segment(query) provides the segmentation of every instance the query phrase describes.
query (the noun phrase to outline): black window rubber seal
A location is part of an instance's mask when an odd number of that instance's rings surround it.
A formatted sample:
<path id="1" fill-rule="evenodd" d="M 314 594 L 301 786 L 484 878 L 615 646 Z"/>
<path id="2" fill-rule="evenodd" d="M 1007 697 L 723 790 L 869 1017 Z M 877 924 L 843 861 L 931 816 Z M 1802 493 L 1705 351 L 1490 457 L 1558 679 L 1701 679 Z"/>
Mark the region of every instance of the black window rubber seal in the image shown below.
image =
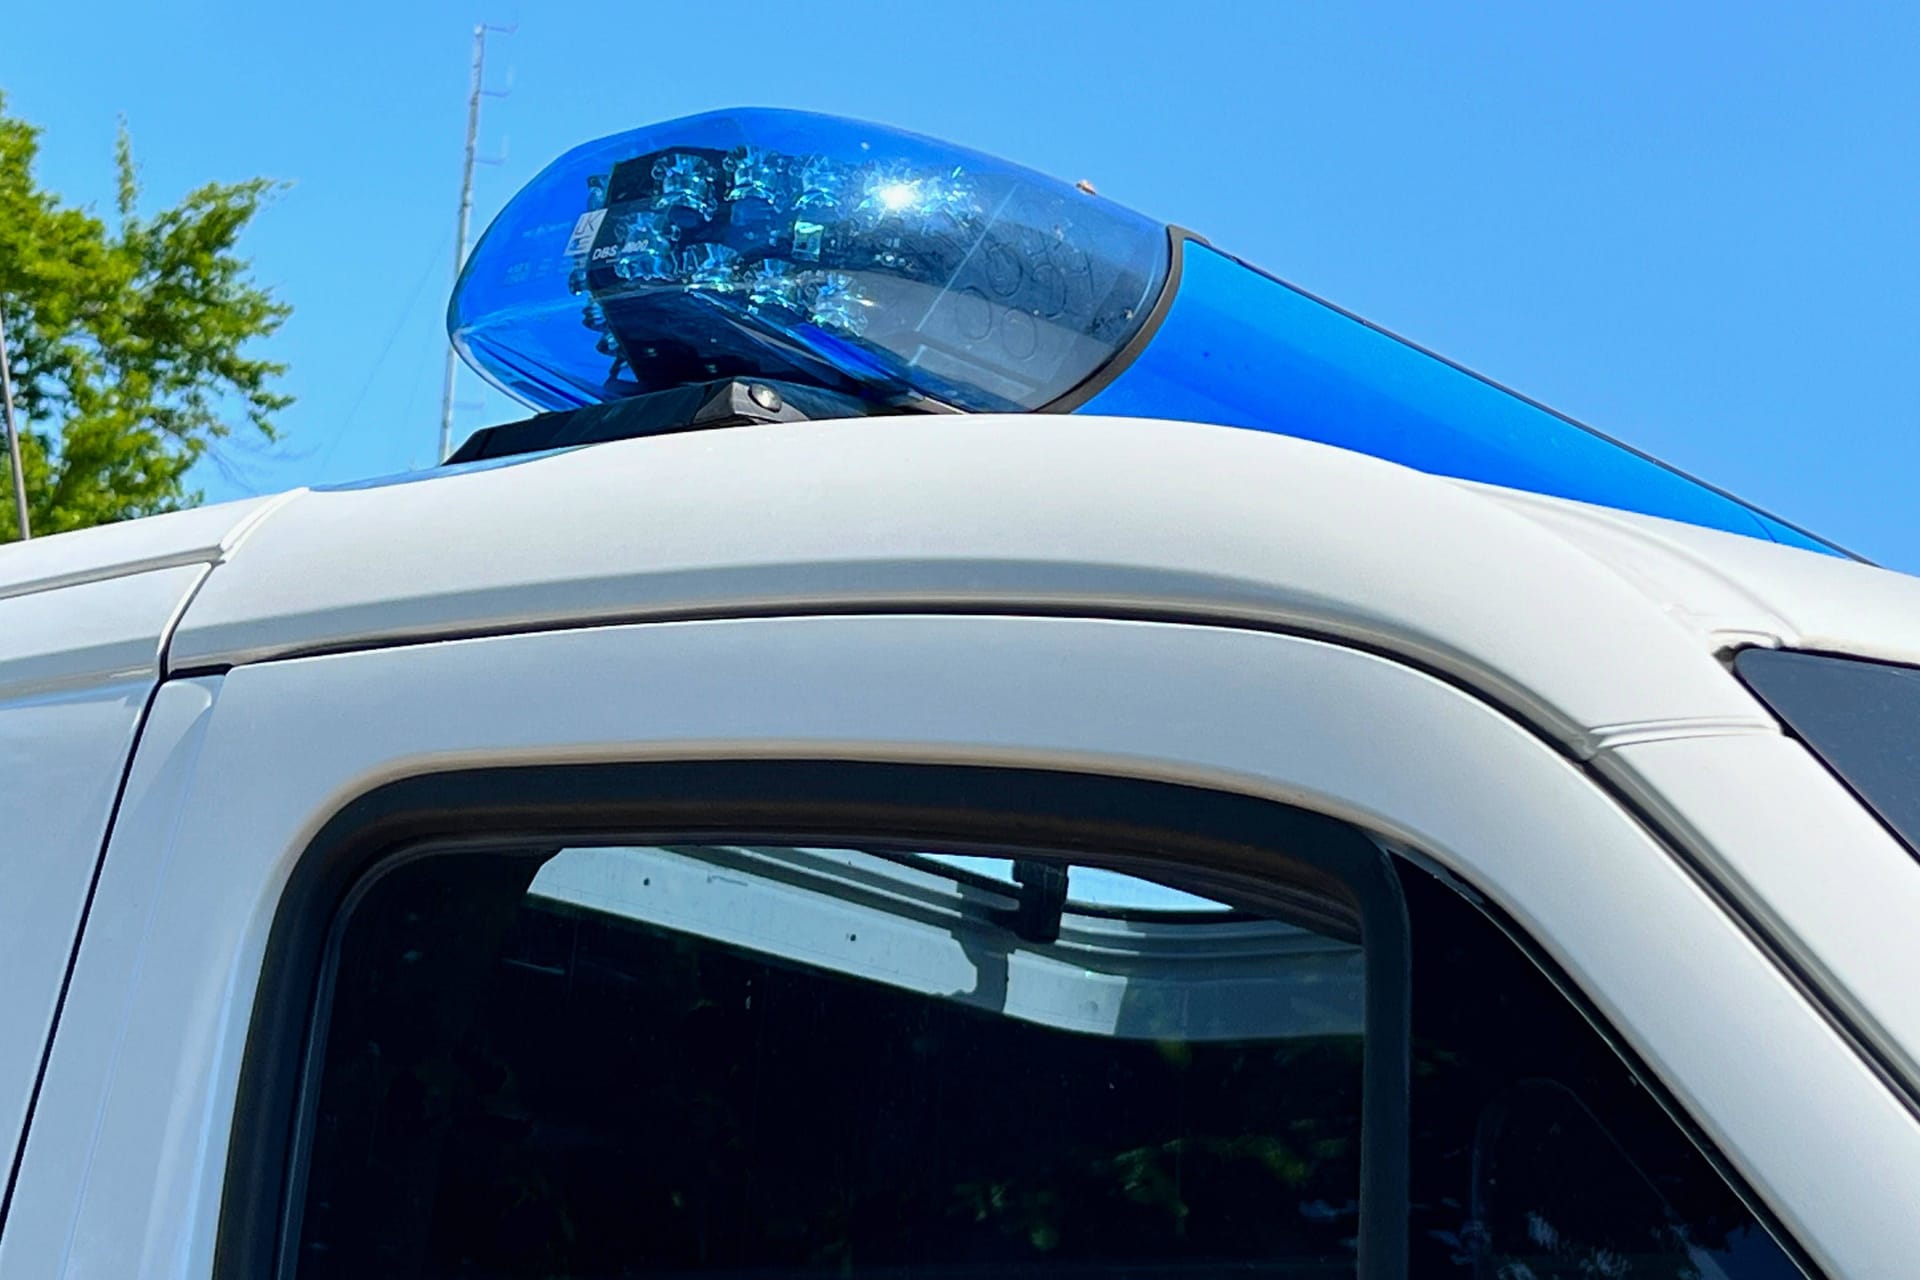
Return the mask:
<path id="1" fill-rule="evenodd" d="M 290 874 L 271 927 L 242 1060 L 216 1235 L 214 1280 L 289 1278 L 304 1107 L 311 1104 L 307 1073 L 317 1051 L 330 938 L 355 889 L 386 863 L 434 849 L 521 850 L 531 859 L 549 855 L 560 840 L 767 841 L 868 844 L 908 841 L 1052 854 L 1112 865 L 1168 870 L 1257 907 L 1263 884 L 1301 886 L 1345 901 L 1359 923 L 1365 968 L 1359 1278 L 1400 1280 L 1407 1266 L 1410 1027 L 1410 957 L 1405 907 L 1391 859 L 1373 840 L 1343 822 L 1269 800 L 1186 785 L 1043 769 L 806 760 L 732 760 L 491 768 L 427 774 L 386 784 L 349 802 L 322 827 Z"/>

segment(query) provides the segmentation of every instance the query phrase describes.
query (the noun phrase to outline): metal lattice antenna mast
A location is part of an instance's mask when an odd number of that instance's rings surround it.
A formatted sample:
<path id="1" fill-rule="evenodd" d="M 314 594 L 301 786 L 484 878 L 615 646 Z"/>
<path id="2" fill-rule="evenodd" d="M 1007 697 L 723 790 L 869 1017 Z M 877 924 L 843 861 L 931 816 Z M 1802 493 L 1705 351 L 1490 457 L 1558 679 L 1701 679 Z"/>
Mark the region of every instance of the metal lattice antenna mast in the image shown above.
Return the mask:
<path id="1" fill-rule="evenodd" d="M 489 30 L 509 34 L 516 28 L 482 23 L 475 26 L 461 190 L 454 260 L 454 278 L 456 282 L 464 265 L 470 232 L 474 172 L 482 99 L 486 96 L 504 96 L 504 92 L 490 93 L 483 88 L 486 38 Z M 437 458 L 443 462 L 451 452 L 452 423 L 459 356 L 449 342 L 445 371 Z"/>

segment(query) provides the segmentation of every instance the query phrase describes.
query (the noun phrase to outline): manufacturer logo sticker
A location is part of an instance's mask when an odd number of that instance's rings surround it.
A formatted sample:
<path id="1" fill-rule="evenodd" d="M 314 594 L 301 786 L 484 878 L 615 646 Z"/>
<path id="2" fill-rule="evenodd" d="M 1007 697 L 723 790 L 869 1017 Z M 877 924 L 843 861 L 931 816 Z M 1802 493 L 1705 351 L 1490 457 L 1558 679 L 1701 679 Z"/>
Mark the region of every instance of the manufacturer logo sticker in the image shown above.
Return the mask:
<path id="1" fill-rule="evenodd" d="M 593 245 L 605 216 L 605 209 L 589 210 L 580 215 L 574 226 L 564 252 L 567 257 L 577 257 L 586 255 Z"/>

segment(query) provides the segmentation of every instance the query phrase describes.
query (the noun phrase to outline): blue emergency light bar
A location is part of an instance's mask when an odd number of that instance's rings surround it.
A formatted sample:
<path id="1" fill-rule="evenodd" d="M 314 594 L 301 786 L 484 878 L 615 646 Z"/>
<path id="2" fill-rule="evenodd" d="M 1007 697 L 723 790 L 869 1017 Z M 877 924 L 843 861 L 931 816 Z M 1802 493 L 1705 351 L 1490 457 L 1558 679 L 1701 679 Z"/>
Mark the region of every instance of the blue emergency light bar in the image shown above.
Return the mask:
<path id="1" fill-rule="evenodd" d="M 1844 556 L 1832 545 L 1278 280 L 1185 234 L 1075 187 L 981 154 L 880 126 L 788 110 L 742 109 L 690 117 L 586 143 L 561 157 L 506 205 L 471 255 L 449 305 L 449 336 L 468 362 L 504 391 L 542 410 L 572 409 L 725 378 L 755 378 L 810 385 L 902 410 L 1082 412 L 1201 421 L 1288 434 L 1362 452 L 1430 472 L 1655 515 Z"/>

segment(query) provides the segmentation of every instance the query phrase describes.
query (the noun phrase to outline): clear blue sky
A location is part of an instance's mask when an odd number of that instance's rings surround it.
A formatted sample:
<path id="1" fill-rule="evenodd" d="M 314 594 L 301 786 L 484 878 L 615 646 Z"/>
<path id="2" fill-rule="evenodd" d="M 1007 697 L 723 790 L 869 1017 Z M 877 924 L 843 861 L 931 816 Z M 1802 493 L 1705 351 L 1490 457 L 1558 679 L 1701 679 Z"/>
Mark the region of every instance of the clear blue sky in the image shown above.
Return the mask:
<path id="1" fill-rule="evenodd" d="M 284 445 L 201 470 L 211 498 L 386 473 L 432 460 L 472 23 L 481 18 L 520 25 L 492 44 L 493 83 L 513 92 L 486 105 L 482 151 L 507 157 L 479 172 L 475 230 L 548 159 L 580 140 L 658 119 L 736 104 L 787 105 L 876 119 L 1001 154 L 1202 232 L 1226 249 L 1891 566 L 1920 569 L 1920 4 L 1309 5 L 1282 3 L 793 3 L 566 5 L 484 0 L 272 5 L 236 0 L 109 0 L 84 7 L 11 0 L 0 20 L 0 80 L 14 112 L 46 127 L 42 179 L 69 197 L 110 207 L 114 118 L 128 117 L 152 202 L 169 201 L 200 181 L 266 174 L 293 183 L 246 239 L 259 273 L 297 310 L 270 350 L 291 365 Z M 455 436 L 515 416 L 512 404 L 466 375 Z"/>

